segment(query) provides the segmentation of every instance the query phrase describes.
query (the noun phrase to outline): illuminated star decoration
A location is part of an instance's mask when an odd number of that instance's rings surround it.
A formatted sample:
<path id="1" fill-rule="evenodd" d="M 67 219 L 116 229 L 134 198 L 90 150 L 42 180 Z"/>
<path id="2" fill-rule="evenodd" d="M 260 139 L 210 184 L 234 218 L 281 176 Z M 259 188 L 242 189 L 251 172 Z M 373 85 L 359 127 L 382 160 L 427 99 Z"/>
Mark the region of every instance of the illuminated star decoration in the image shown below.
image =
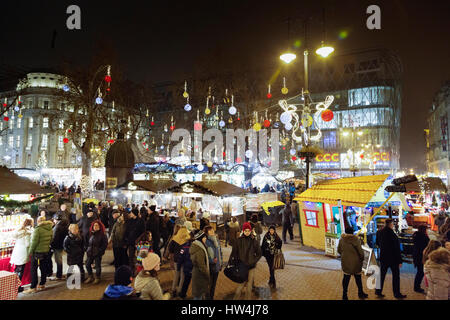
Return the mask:
<path id="1" fill-rule="evenodd" d="M 280 121 L 284 124 L 286 129 L 290 130 L 291 126 L 293 127 L 292 134 L 292 138 L 298 143 L 303 143 L 307 145 L 309 144 L 309 140 L 313 141 L 317 141 L 321 138 L 322 134 L 316 120 L 318 120 L 324 110 L 327 110 L 334 100 L 333 96 L 330 95 L 326 97 L 325 101 L 316 103 L 312 102 L 308 105 L 302 104 L 288 104 L 286 100 L 279 100 L 279 105 L 284 111 L 280 117 Z M 307 128 L 313 125 L 317 129 L 317 133 L 313 136 L 309 136 L 308 133 Z M 313 107 L 315 104 L 315 111 L 313 115 L 312 105 Z M 293 126 L 290 122 L 294 120 Z M 299 130 L 301 134 L 297 134 Z"/>

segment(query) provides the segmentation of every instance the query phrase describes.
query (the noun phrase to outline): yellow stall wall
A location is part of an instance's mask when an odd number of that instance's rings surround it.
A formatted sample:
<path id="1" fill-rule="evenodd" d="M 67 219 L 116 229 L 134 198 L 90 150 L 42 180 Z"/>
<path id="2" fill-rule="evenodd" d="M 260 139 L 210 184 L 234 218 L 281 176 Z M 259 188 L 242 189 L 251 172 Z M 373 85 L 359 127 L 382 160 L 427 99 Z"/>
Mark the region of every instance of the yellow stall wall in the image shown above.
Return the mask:
<path id="1" fill-rule="evenodd" d="M 317 203 L 312 203 L 300 202 L 300 218 L 302 231 L 303 241 L 304 246 L 310 246 L 321 250 L 325 250 L 325 227 L 324 218 L 323 205 L 321 206 L 317 205 Z M 317 215 L 317 219 L 318 227 L 307 226 L 306 216 L 304 210 L 309 210 L 318 211 Z"/>

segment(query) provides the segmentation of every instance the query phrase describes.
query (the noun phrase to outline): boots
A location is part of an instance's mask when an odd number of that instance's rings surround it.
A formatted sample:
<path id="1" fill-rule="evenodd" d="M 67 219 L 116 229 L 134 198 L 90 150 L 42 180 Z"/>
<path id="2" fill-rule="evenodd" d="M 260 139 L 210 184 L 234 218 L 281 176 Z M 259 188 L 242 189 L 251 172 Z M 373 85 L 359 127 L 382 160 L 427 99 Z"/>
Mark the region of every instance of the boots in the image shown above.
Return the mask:
<path id="1" fill-rule="evenodd" d="M 93 284 L 95 285 L 99 283 L 100 283 L 100 277 L 98 277 L 96 276 L 94 281 Z"/>
<path id="2" fill-rule="evenodd" d="M 358 289 L 358 296 L 360 299 L 364 299 L 368 297 L 368 296 L 365 292 L 364 294 L 362 283 L 361 274 L 357 275 L 355 275 L 355 279 Z"/>
<path id="3" fill-rule="evenodd" d="M 89 275 L 88 277 L 84 282 L 84 284 L 88 284 L 94 281 L 93 275 Z"/>

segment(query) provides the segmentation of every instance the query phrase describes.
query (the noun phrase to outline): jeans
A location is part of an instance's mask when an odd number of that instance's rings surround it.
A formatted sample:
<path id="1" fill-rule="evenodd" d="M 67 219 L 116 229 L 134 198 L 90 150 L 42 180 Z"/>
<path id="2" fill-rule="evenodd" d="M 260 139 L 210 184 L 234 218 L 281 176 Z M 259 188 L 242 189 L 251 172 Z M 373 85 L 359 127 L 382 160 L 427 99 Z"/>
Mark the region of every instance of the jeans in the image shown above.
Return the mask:
<path id="1" fill-rule="evenodd" d="M 116 269 L 123 265 L 128 265 L 128 259 L 127 248 L 117 247 L 113 247 L 114 263 L 115 269 Z"/>
<path id="2" fill-rule="evenodd" d="M 351 275 L 349 274 L 344 274 L 343 281 L 342 279 L 343 292 L 343 296 L 347 296 L 348 289 L 349 283 L 351 279 Z M 358 295 L 360 295 L 364 293 L 362 283 L 361 274 L 356 274 L 352 275 L 354 276 L 358 289 Z"/>
<path id="3" fill-rule="evenodd" d="M 53 253 L 56 265 L 57 265 L 57 270 L 56 277 L 58 278 L 62 278 L 63 270 L 63 249 L 53 249 Z M 50 259 L 50 263 L 52 263 L 51 261 Z"/>
<path id="4" fill-rule="evenodd" d="M 184 298 L 185 298 L 192 278 L 192 273 L 184 273 L 183 271 L 184 279 L 182 282 L 182 285 L 181 290 L 179 293 L 179 297 Z"/>
<path id="5" fill-rule="evenodd" d="M 415 290 L 420 289 L 422 280 L 423 280 L 424 276 L 424 266 L 422 263 L 418 263 L 416 267 L 417 267 L 417 271 L 414 282 L 414 288 Z"/>
<path id="6" fill-rule="evenodd" d="M 172 292 L 180 293 L 184 280 L 185 275 L 183 271 L 183 266 L 179 267 L 177 266 L 179 265 L 175 264 L 174 276 L 172 284 Z"/>
<path id="7" fill-rule="evenodd" d="M 211 264 L 213 265 L 210 265 L 210 290 L 208 298 L 210 300 L 214 300 L 214 297 L 216 285 L 219 273 L 215 271 L 216 267 L 215 264 Z"/>
<path id="8" fill-rule="evenodd" d="M 99 255 L 94 257 L 88 256 L 86 262 L 86 267 L 88 274 L 91 277 L 93 275 L 92 264 L 94 261 L 95 265 L 96 273 L 96 277 L 99 278 L 101 277 L 101 264 L 102 256 Z"/>
<path id="9" fill-rule="evenodd" d="M 31 260 L 31 284 L 30 288 L 33 289 L 37 287 L 38 279 L 38 274 L 37 270 L 39 266 L 39 268 L 41 272 L 41 277 L 40 284 L 41 286 L 45 285 L 47 276 L 49 271 L 48 269 L 49 261 L 48 263 L 49 258 L 49 254 L 48 253 L 42 254 L 43 253 L 37 254 L 42 257 L 42 259 L 38 259 L 38 257 L 36 253 L 32 255 Z"/>
<path id="10" fill-rule="evenodd" d="M 242 289 L 243 289 L 245 285 L 247 285 L 246 292 L 246 297 L 245 295 L 246 300 L 250 300 L 252 291 L 252 288 L 254 280 L 254 276 L 256 268 L 253 268 L 249 270 L 248 274 L 248 278 L 246 282 L 239 284 L 237 288 L 233 299 L 236 300 L 240 299 Z"/>
<path id="11" fill-rule="evenodd" d="M 283 225 L 282 236 L 284 242 L 286 242 L 286 235 L 287 231 L 289 232 L 290 240 L 292 241 L 294 239 L 293 230 L 292 224 L 288 223 L 284 223 Z"/>
<path id="12" fill-rule="evenodd" d="M 274 255 L 267 254 L 269 255 L 265 256 L 266 260 L 267 263 L 269 268 L 270 278 L 269 283 L 275 284 L 275 280 L 274 271 L 275 271 L 273 267 L 274 259 Z"/>
<path id="13" fill-rule="evenodd" d="M 400 295 L 400 276 L 399 265 L 397 264 L 393 265 L 389 265 L 384 264 L 381 262 L 381 288 L 375 291 L 380 294 L 382 293 L 385 277 L 387 273 L 387 271 L 390 267 L 392 274 L 392 284 L 394 296 Z"/>

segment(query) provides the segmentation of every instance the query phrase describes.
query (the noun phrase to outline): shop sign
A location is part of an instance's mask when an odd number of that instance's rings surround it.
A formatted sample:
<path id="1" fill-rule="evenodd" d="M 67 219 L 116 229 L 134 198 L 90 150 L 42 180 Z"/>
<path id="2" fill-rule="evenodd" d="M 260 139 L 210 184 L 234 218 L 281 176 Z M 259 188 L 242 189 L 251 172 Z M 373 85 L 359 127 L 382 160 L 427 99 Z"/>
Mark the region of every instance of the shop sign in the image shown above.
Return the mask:
<path id="1" fill-rule="evenodd" d="M 338 168 L 340 167 L 340 163 L 338 162 L 316 162 L 315 164 L 315 168 L 326 168 L 324 169 L 331 168 Z"/>
<path id="2" fill-rule="evenodd" d="M 340 162 L 339 153 L 327 153 L 325 154 L 320 154 L 315 157 L 316 162 Z"/>
<path id="3" fill-rule="evenodd" d="M 222 175 L 203 174 L 202 177 L 202 181 L 221 181 L 222 179 Z"/>
<path id="4" fill-rule="evenodd" d="M 193 186 L 189 184 L 186 184 L 182 186 L 182 191 L 185 193 L 192 193 L 194 190 Z"/>
<path id="5" fill-rule="evenodd" d="M 374 152 L 374 154 L 373 154 L 376 161 L 387 161 L 391 160 L 389 158 L 389 153 L 387 152 Z"/>
<path id="6" fill-rule="evenodd" d="M 106 188 L 108 189 L 112 189 L 117 187 L 117 185 L 118 179 L 115 177 L 110 178 L 112 177 L 106 179 Z"/>
<path id="7" fill-rule="evenodd" d="M 173 177 L 169 174 L 152 174 L 150 175 L 149 176 L 149 180 L 171 180 L 172 178 Z"/>

